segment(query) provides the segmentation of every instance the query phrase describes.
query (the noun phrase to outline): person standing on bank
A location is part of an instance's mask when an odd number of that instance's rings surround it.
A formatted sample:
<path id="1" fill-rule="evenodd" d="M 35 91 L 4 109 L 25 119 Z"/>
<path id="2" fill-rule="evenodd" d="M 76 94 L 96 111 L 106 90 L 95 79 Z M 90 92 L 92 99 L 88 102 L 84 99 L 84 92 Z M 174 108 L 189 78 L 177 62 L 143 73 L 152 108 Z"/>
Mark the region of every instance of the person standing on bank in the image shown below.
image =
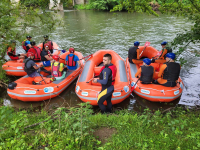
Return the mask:
<path id="1" fill-rule="evenodd" d="M 138 63 L 136 62 L 141 63 L 142 63 L 142 59 L 140 62 L 139 58 L 140 60 L 139 56 L 140 58 L 139 54 L 140 56 L 140 51 L 138 47 L 140 44 L 140 42 L 136 41 L 135 43 L 134 41 L 134 46 L 129 49 L 128 54 L 129 62 L 133 64 L 134 63 Z"/>
<path id="2" fill-rule="evenodd" d="M 145 58 L 144 60 L 143 58 L 143 66 L 140 67 L 135 75 L 136 78 L 140 78 L 141 83 L 144 84 L 151 84 L 153 80 L 154 77 L 155 79 L 155 70 L 151 65 L 150 67 L 151 61 L 149 58 Z M 142 74 L 141 75 L 141 76 L 138 75 Z"/>
<path id="3" fill-rule="evenodd" d="M 99 79 L 95 78 L 94 78 L 93 82 L 96 83 L 98 82 L 99 83 L 103 86 L 102 87 L 101 91 L 98 96 L 97 102 L 100 108 L 102 113 L 109 112 L 107 113 L 111 113 L 112 105 L 111 100 L 112 94 L 114 90 L 114 83 L 116 75 L 117 70 L 116 66 L 111 63 L 112 57 L 110 54 L 105 54 L 103 57 L 103 62 L 104 66 L 101 68 L 100 75 Z M 107 108 L 103 104 L 106 99 L 107 103 Z"/>
<path id="4" fill-rule="evenodd" d="M 167 53 L 166 58 L 166 63 L 165 63 L 162 65 L 158 74 L 158 79 L 153 82 L 156 84 L 160 84 L 167 87 L 172 87 L 176 86 L 177 81 L 179 77 L 180 72 L 180 68 L 181 68 L 180 64 L 175 62 L 174 60 L 175 58 L 175 54 L 173 53 Z"/>

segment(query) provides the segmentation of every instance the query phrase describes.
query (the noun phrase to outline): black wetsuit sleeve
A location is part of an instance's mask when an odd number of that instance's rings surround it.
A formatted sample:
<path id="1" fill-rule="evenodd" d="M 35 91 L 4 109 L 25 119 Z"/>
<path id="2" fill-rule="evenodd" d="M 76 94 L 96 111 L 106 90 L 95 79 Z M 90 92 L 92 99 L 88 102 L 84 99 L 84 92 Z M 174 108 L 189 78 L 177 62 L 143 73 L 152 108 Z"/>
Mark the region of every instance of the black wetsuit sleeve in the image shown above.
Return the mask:
<path id="1" fill-rule="evenodd" d="M 106 85 L 108 83 L 109 75 L 112 73 L 110 69 L 108 68 L 106 68 L 102 71 L 103 75 L 103 79 L 101 80 L 97 79 L 99 80 L 96 81 L 103 85 Z"/>

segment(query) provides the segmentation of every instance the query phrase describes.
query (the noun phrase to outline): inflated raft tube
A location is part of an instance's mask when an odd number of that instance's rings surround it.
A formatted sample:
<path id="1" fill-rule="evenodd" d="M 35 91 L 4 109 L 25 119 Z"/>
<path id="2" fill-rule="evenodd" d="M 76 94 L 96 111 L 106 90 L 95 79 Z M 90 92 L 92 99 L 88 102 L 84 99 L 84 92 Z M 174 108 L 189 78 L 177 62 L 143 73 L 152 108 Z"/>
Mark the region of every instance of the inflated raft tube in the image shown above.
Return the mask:
<path id="1" fill-rule="evenodd" d="M 5 70 L 7 75 L 16 76 L 24 76 L 28 74 L 23 70 L 22 63 L 23 65 L 23 59 L 19 59 L 21 60 L 11 60 L 7 62 L 2 65 L 3 70 Z M 53 55 L 59 55 L 61 51 L 57 49 L 59 49 L 59 46 L 54 42 L 53 41 L 53 46 L 55 50 L 54 51 Z M 38 62 L 36 64 L 38 65 L 42 62 Z M 42 43 L 38 45 L 38 47 L 42 45 Z M 46 70 L 46 67 L 45 68 Z"/>
<path id="2" fill-rule="evenodd" d="M 127 68 L 124 61 L 117 53 L 112 50 L 99 50 L 93 54 L 93 57 L 89 58 L 86 62 L 83 70 L 78 79 L 75 89 L 75 91 L 77 95 L 81 100 L 85 102 L 89 102 L 92 105 L 98 105 L 97 103 L 97 99 L 98 95 L 101 90 L 101 85 L 98 83 L 94 83 L 92 79 L 95 75 L 100 73 L 100 70 L 103 65 L 102 64 L 103 56 L 107 53 L 108 53 L 112 55 L 112 61 L 111 63 L 115 65 L 117 69 L 117 71 L 114 86 L 114 91 L 112 95 L 112 99 L 111 100 L 112 104 L 116 104 L 121 102 L 129 96 L 131 92 L 129 78 L 129 76 L 127 72 Z M 103 103 L 106 104 L 106 103 L 107 102 Z"/>
<path id="3" fill-rule="evenodd" d="M 14 83 L 10 84 L 8 89 L 7 90 L 8 95 L 12 98 L 15 99 L 23 101 L 41 101 L 49 99 L 57 96 L 71 84 L 79 75 L 81 71 L 81 67 L 83 64 L 84 60 L 80 60 L 81 66 L 80 66 L 75 70 L 74 71 L 70 70 L 67 71 L 64 78 L 59 80 L 56 80 L 51 83 L 47 84 L 33 84 L 33 82 L 35 78 L 28 77 L 27 75 L 15 81 Z M 83 57 L 81 53 L 75 51 L 75 56 L 76 54 L 79 58 L 79 59 Z M 63 54 L 62 53 L 61 58 L 65 59 L 66 55 L 70 53 L 68 52 L 67 52 Z M 65 60 L 60 59 L 62 63 Z"/>
<path id="4" fill-rule="evenodd" d="M 160 56 L 161 53 L 153 47 L 149 46 L 148 46 L 145 48 L 144 46 L 140 46 L 137 48 L 139 48 L 141 56 L 140 57 L 141 59 L 140 60 L 132 59 L 133 63 L 135 64 L 139 64 L 143 63 L 143 59 L 141 58 L 147 58 L 151 59 L 159 54 Z M 156 61 L 160 63 L 164 63 L 167 61 L 163 60 L 159 59 L 159 60 Z"/>
<path id="5" fill-rule="evenodd" d="M 176 86 L 174 87 L 166 87 L 161 85 L 155 84 L 141 84 L 141 83 L 139 80 L 138 82 L 137 81 L 138 79 L 139 78 L 135 78 L 135 74 L 142 64 L 133 64 L 129 63 L 128 58 L 126 60 L 126 64 L 128 68 L 128 72 L 130 77 L 131 87 L 135 86 L 135 89 L 132 91 L 137 95 L 150 101 L 157 102 L 169 102 L 174 100 L 180 97 L 182 93 L 184 86 L 184 85 L 180 77 L 179 78 Z M 157 77 L 159 70 L 159 68 L 163 65 L 159 63 L 153 63 L 150 65 L 154 67 L 156 72 L 156 76 L 155 79 L 159 78 Z M 151 51 L 149 51 L 149 56 L 147 53 L 145 56 L 150 58 L 151 56 Z M 137 83 L 136 86 L 135 83 L 137 82 Z"/>

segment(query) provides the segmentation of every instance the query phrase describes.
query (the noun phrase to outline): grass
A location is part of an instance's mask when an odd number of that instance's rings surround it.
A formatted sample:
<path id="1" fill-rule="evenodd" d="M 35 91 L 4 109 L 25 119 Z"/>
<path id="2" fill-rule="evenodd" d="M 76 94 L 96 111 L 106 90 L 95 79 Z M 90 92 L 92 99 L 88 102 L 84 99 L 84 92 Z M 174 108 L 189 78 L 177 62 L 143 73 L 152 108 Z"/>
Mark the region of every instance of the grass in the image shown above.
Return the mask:
<path id="1" fill-rule="evenodd" d="M 167 149 L 200 149 L 200 130 L 199 126 L 200 122 L 200 116 L 198 111 L 183 110 L 182 108 L 177 108 L 169 113 L 163 114 L 159 111 L 157 111 L 153 114 L 147 110 L 142 115 L 134 112 L 125 110 L 116 112 L 113 114 L 94 114 L 89 104 L 85 103 L 78 108 L 59 108 L 53 113 L 49 113 L 45 111 L 34 113 L 34 112 L 22 110 L 16 111 L 12 108 L 4 106 L 0 107 L 0 149 L 46 149 L 44 150 L 53 149 L 86 149 L 84 150 L 93 149 L 105 149 L 103 150 L 117 149 L 121 150 L 128 149 Z M 93 133 L 96 129 L 114 129 L 114 133 L 110 132 L 111 136 L 102 143 Z"/>

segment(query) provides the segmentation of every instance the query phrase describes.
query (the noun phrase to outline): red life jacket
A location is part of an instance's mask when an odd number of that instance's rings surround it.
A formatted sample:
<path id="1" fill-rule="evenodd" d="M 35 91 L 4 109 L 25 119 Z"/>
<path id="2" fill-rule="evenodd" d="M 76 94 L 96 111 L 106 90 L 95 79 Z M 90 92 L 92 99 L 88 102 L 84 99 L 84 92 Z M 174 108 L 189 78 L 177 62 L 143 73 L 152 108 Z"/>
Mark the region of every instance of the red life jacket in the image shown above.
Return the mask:
<path id="1" fill-rule="evenodd" d="M 117 71 L 117 69 L 115 65 L 108 66 L 109 70 L 110 68 L 112 72 L 112 80 L 111 78 L 112 81 L 112 85 L 114 85 L 116 75 Z M 106 66 L 103 66 L 100 71 L 101 73 L 105 67 Z"/>
<path id="2" fill-rule="evenodd" d="M 68 54 L 68 57 L 67 66 L 74 67 L 72 66 L 76 66 L 76 61 L 74 61 L 74 53 L 73 56 L 69 56 Z"/>
<path id="3" fill-rule="evenodd" d="M 25 45 L 25 42 L 28 40 L 24 40 L 22 43 L 22 47 L 24 50 L 28 50 L 27 49 Z"/>
<path id="4" fill-rule="evenodd" d="M 31 47 L 34 49 L 36 53 L 35 52 L 35 56 L 34 60 L 37 61 L 41 61 L 41 54 L 40 56 L 41 51 L 39 47 L 35 46 Z"/>
<path id="5" fill-rule="evenodd" d="M 54 66 L 54 61 L 51 68 L 51 73 L 54 77 L 58 77 L 62 76 L 62 72 L 59 71 L 60 66 L 60 62 L 57 66 Z"/>
<path id="6" fill-rule="evenodd" d="M 14 56 L 16 53 L 16 48 L 12 49 L 13 48 L 8 46 L 7 49 L 7 55 L 10 55 L 8 53 L 8 49 L 11 48 L 11 52 Z"/>

